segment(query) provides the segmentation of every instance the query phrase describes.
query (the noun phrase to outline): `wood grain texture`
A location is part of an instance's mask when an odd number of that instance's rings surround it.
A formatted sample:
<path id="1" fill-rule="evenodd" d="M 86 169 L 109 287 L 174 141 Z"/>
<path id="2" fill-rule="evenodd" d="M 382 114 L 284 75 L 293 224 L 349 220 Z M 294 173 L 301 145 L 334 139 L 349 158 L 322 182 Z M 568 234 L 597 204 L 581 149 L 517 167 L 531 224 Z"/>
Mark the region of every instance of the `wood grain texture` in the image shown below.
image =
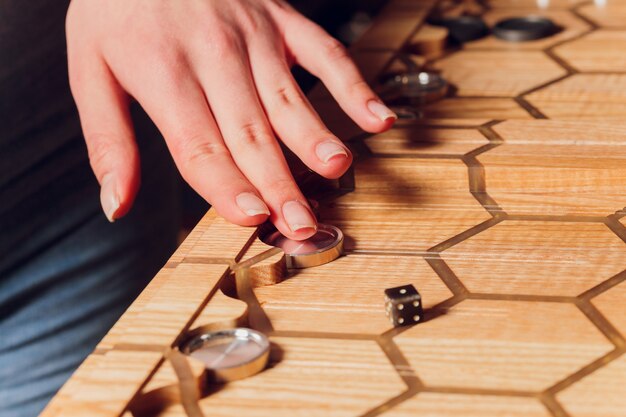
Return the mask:
<path id="1" fill-rule="evenodd" d="M 218 216 L 210 224 L 200 238 L 196 241 L 183 260 L 186 263 L 212 263 L 231 264 L 237 261 L 245 248 L 255 235 L 256 229 L 252 227 L 242 227 L 229 223 L 223 218 Z M 214 237 L 220 236 L 219 240 Z"/>
<path id="2" fill-rule="evenodd" d="M 384 416 L 395 417 L 513 417 L 547 417 L 551 415 L 537 399 L 500 396 L 455 394 L 431 393 L 427 392 L 419 394 L 387 412 Z"/>
<path id="3" fill-rule="evenodd" d="M 334 200 L 331 204 L 321 207 L 320 216 L 325 221 L 338 225 L 349 238 L 344 244 L 347 250 L 373 250 L 407 252 L 424 251 L 438 243 L 450 238 L 490 218 L 490 216 L 468 191 L 468 177 L 467 168 L 461 161 L 445 159 L 372 158 L 357 164 L 355 168 L 357 187 L 355 191 Z"/>
<path id="4" fill-rule="evenodd" d="M 434 68 L 441 71 L 442 75 L 455 87 L 457 96 L 489 96 L 506 97 L 515 96 L 533 88 L 565 75 L 566 71 L 543 53 L 536 51 L 506 51 L 490 50 L 484 51 L 462 50 L 434 63 Z"/>
<path id="5" fill-rule="evenodd" d="M 623 28 L 626 21 L 626 4 L 620 1 L 611 0 L 604 6 L 599 6 L 591 3 L 583 6 L 578 9 L 581 15 L 589 19 L 601 27 L 618 28 Z"/>
<path id="6" fill-rule="evenodd" d="M 428 118 L 439 118 L 443 119 L 450 118 L 483 118 L 487 117 L 494 120 L 517 119 L 530 119 L 531 115 L 514 100 L 509 98 L 459 97 L 450 97 L 443 100 L 432 103 L 426 106 L 422 109 L 424 116 Z"/>
<path id="7" fill-rule="evenodd" d="M 180 381 L 170 361 L 164 361 L 147 384 L 133 402 L 130 407 L 134 415 L 154 415 L 173 405 L 181 404 L 182 400 L 181 395 Z M 189 370 L 190 375 L 193 379 L 198 393 L 203 391 L 205 386 L 205 367 L 204 363 L 189 357 L 184 357 Z"/>
<path id="8" fill-rule="evenodd" d="M 191 331 L 198 330 L 210 330 L 225 329 L 237 327 L 246 327 L 247 323 L 247 304 L 240 300 L 232 298 L 226 295 L 219 289 L 213 296 L 207 306 L 201 312 L 190 327 Z"/>
<path id="9" fill-rule="evenodd" d="M 381 334 L 392 327 L 383 311 L 384 305 L 384 289 L 413 283 L 419 289 L 425 301 L 423 306 L 428 309 L 450 297 L 452 293 L 430 267 L 423 258 L 411 256 L 385 256 L 349 254 L 333 262 L 314 268 L 295 271 L 289 279 L 273 287 L 256 288 L 255 293 L 276 330 L 372 334 Z"/>
<path id="10" fill-rule="evenodd" d="M 237 381 L 221 387 L 200 402 L 202 408 L 206 415 L 217 417 L 229 417 L 243 413 L 247 416 L 256 417 L 280 414 L 292 416 L 351 416 L 358 415 L 402 392 L 406 388 L 375 341 L 363 340 L 313 339 L 307 338 L 272 338 L 275 347 L 271 367 L 254 378 Z M 170 417 L 184 417 L 185 413 L 179 405 L 163 411 L 159 416 Z"/>
<path id="11" fill-rule="evenodd" d="M 59 392 L 42 413 L 41 417 L 82 417 L 87 416 L 102 417 L 122 414 L 128 405 L 129 400 L 133 397 L 150 374 L 162 359 L 162 354 L 158 352 L 126 351 L 112 351 L 102 355 L 92 355 L 88 357 L 74 374 L 72 378 Z"/>
<path id="12" fill-rule="evenodd" d="M 467 129 L 431 129 L 409 128 L 394 128 L 387 132 L 371 136 L 365 140 L 366 145 L 375 154 L 387 155 L 391 154 L 414 155 L 462 155 L 488 143 L 487 139 L 477 130 Z"/>
<path id="13" fill-rule="evenodd" d="M 424 383 L 431 386 L 468 387 L 476 388 L 523 391 L 540 391 L 559 381 L 595 359 L 610 351 L 614 348 L 602 335 L 572 304 L 514 301 L 466 300 L 436 319 L 413 327 L 394 339 Z"/>
<path id="14" fill-rule="evenodd" d="M 558 395 L 557 399 L 561 402 L 566 410 L 576 417 L 622 417 L 626 408 L 626 385 L 623 378 L 626 374 L 626 355 L 618 359 L 578 382 Z"/>
<path id="15" fill-rule="evenodd" d="M 626 74 L 576 74 L 526 96 L 527 100 L 550 118 L 560 120 L 564 119 L 606 121 L 616 121 L 623 120 L 626 115 Z"/>
<path id="16" fill-rule="evenodd" d="M 413 120 L 403 120 L 401 119 L 397 120 L 394 126 L 398 127 L 405 126 L 423 126 L 448 128 L 452 127 L 473 128 L 477 128 L 492 121 L 493 119 L 484 117 L 478 118 L 472 118 L 470 113 L 463 118 L 454 117 L 450 118 L 443 117 L 439 118 L 428 118 Z"/>
<path id="17" fill-rule="evenodd" d="M 529 125 L 514 121 L 509 121 L 494 127 L 506 143 L 477 157 L 484 166 L 487 188 L 490 194 L 507 213 L 516 214 L 598 215 L 605 216 L 623 208 L 626 204 L 626 143 L 623 139 L 626 127 L 623 123 L 601 125 L 584 123 L 550 122 L 538 121 Z"/>
<path id="18" fill-rule="evenodd" d="M 120 344 L 132 344 L 168 347 L 172 345 L 179 336 L 182 330 L 188 324 L 191 317 L 216 290 L 216 286 L 228 271 L 228 267 L 223 265 L 183 264 L 178 266 L 166 282 L 161 286 L 150 300 L 140 310 L 133 321 L 126 327 L 118 338 Z"/>
<path id="19" fill-rule="evenodd" d="M 215 211 L 210 211 L 204 216 L 203 216 L 193 229 L 179 246 L 172 256 L 171 256 L 167 264 L 173 265 L 182 262 L 193 247 L 209 228 L 216 217 Z"/>
<path id="20" fill-rule="evenodd" d="M 592 302 L 621 334 L 626 337 L 626 282 L 622 282 L 622 283 L 614 287 L 594 298 Z"/>
<path id="21" fill-rule="evenodd" d="M 441 256 L 470 291 L 481 293 L 548 295 L 574 297 L 599 284 L 626 269 L 626 244 L 601 223 L 576 223 L 529 221 L 504 221 L 443 252 Z"/>
<path id="22" fill-rule="evenodd" d="M 118 344 L 122 343 L 125 334 L 133 327 L 134 323 L 145 307 L 155 296 L 164 284 L 168 282 L 173 273 L 174 269 L 163 268 L 151 281 L 149 286 L 147 286 L 133 303 L 124 313 L 122 316 L 97 345 L 96 351 L 104 351 L 112 349 Z"/>
<path id="23" fill-rule="evenodd" d="M 626 71 L 626 56 L 624 56 L 624 50 L 626 50 L 626 31 L 616 30 L 598 30 L 588 34 L 581 38 L 555 48 L 554 52 L 572 66 L 578 70 L 587 72 L 600 71 L 610 71 L 621 72 Z"/>

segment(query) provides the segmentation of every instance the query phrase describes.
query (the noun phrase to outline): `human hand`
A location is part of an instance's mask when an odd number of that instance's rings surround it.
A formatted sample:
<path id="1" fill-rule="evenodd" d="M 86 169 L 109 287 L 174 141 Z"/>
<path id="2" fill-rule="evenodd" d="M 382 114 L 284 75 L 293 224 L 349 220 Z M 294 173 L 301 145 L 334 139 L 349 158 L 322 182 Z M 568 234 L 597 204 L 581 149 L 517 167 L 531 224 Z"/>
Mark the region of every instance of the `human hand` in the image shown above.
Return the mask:
<path id="1" fill-rule="evenodd" d="M 396 118 L 367 85 L 342 45 L 319 27 L 279 0 L 72 0 L 66 19 L 70 83 L 78 108 L 92 168 L 101 186 L 101 203 L 110 222 L 128 213 L 139 185 L 139 157 L 129 113 L 129 97 L 136 99 L 159 128 L 184 179 L 224 217 L 233 223 L 250 226 L 260 224 L 269 218 L 284 235 L 294 239 L 304 239 L 314 234 L 316 223 L 306 200 L 294 182 L 276 138 L 280 139 L 311 169 L 327 178 L 338 178 L 347 170 L 352 160 L 349 150 L 323 124 L 290 74 L 290 63 L 298 63 L 322 80 L 347 114 L 366 131 L 379 132 L 388 129 Z"/>

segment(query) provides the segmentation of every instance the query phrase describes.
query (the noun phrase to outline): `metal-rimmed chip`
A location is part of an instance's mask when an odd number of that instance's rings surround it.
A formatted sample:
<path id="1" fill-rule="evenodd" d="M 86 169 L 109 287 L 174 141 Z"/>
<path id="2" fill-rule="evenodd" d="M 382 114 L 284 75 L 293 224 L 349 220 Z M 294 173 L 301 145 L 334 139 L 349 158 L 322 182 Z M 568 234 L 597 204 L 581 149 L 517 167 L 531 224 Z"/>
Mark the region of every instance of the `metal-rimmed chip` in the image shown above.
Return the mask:
<path id="1" fill-rule="evenodd" d="M 211 382 L 222 383 L 249 377 L 261 371 L 266 367 L 269 357 L 270 344 L 268 338 L 260 332 L 246 328 L 230 329 L 200 333 L 187 340 L 180 348 L 181 352 L 204 363 L 207 371 L 207 377 Z"/>
<path id="2" fill-rule="evenodd" d="M 559 32 L 560 28 L 551 20 L 545 17 L 539 16 L 526 16 L 524 17 L 517 17 L 505 19 L 498 22 L 493 28 L 493 34 L 497 37 L 504 40 L 512 42 L 520 42 L 541 39 L 551 36 Z"/>
<path id="3" fill-rule="evenodd" d="M 276 230 L 271 228 L 265 231 L 261 231 L 259 238 L 266 244 L 280 248 L 286 253 L 287 268 L 306 268 L 321 265 L 332 261 L 338 258 L 343 252 L 343 243 L 344 237 L 342 231 L 335 226 L 319 223 L 316 233 L 310 238 L 300 241 L 289 239 Z"/>

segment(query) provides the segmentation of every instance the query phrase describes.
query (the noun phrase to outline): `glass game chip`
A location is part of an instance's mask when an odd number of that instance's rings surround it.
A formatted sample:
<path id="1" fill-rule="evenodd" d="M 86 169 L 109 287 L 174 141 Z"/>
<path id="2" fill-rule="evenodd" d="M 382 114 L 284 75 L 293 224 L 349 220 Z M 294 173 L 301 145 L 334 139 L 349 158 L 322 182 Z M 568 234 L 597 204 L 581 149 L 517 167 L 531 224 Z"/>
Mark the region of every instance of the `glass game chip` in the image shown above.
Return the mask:
<path id="1" fill-rule="evenodd" d="M 306 268 L 321 265 L 332 261 L 338 258 L 343 252 L 343 244 L 344 236 L 340 229 L 334 226 L 319 223 L 317 231 L 312 237 L 301 241 L 289 239 L 274 229 L 260 235 L 260 239 L 266 244 L 280 248 L 286 253 L 287 268 Z"/>
<path id="2" fill-rule="evenodd" d="M 201 333 L 193 337 L 181 346 L 181 352 L 204 363 L 208 373 L 208 379 L 212 382 L 222 383 L 244 378 L 251 376 L 261 371 L 266 367 L 269 357 L 270 343 L 266 336 L 259 332 L 248 328 L 236 328 L 232 329 Z"/>

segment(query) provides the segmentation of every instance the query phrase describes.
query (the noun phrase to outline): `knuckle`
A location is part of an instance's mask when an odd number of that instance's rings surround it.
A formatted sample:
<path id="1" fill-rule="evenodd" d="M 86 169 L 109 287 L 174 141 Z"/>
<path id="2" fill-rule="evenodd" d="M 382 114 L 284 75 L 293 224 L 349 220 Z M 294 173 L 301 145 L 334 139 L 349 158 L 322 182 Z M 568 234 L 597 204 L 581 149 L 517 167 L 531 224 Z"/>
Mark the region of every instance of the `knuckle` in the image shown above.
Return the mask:
<path id="1" fill-rule="evenodd" d="M 244 8 L 238 11 L 237 17 L 239 22 L 246 31 L 252 33 L 257 33 L 261 28 L 265 26 L 264 16 L 261 11 L 260 11 L 254 7 Z"/>
<path id="2" fill-rule="evenodd" d="M 274 137 L 270 132 L 267 126 L 258 122 L 251 122 L 243 125 L 239 130 L 235 138 L 237 149 L 253 148 L 257 148 L 271 143 L 274 141 Z"/>
<path id="3" fill-rule="evenodd" d="M 298 196 L 299 194 L 297 187 L 294 181 L 290 178 L 278 178 L 273 180 L 270 186 L 274 194 L 285 197 L 283 199 L 290 199 L 290 197 L 294 195 Z M 296 198 L 291 198 L 292 199 Z"/>
<path id="4" fill-rule="evenodd" d="M 197 137 L 189 137 L 178 142 L 182 143 L 179 149 L 179 153 L 182 161 L 186 167 L 209 163 L 214 160 L 229 155 L 228 151 L 224 145 L 220 143 L 208 142 L 205 140 L 201 140 Z"/>
<path id="5" fill-rule="evenodd" d="M 333 61 L 339 61 L 349 59 L 349 54 L 347 48 L 339 41 L 332 37 L 328 36 L 322 46 L 325 56 L 326 56 Z"/>
<path id="6" fill-rule="evenodd" d="M 208 37 L 210 41 L 210 47 L 214 55 L 218 58 L 224 57 L 233 53 L 237 53 L 242 50 L 242 40 L 240 34 L 235 29 L 228 27 L 223 27 L 219 29 L 212 31 Z"/>
<path id="7" fill-rule="evenodd" d="M 366 81 L 360 78 L 359 79 L 352 81 L 348 86 L 348 93 L 352 95 L 363 94 L 371 93 L 370 92 L 370 88 Z"/>
<path id="8" fill-rule="evenodd" d="M 305 99 L 300 90 L 290 85 L 288 86 L 282 86 L 277 88 L 275 92 L 274 96 L 278 105 L 282 107 L 288 107 L 305 104 Z"/>
<path id="9" fill-rule="evenodd" d="M 154 71 L 163 75 L 165 79 L 172 83 L 176 83 L 183 78 L 184 74 L 189 72 L 187 60 L 182 50 L 176 46 L 170 45 L 162 45 L 162 47 L 154 47 L 154 61 L 156 64 Z"/>

